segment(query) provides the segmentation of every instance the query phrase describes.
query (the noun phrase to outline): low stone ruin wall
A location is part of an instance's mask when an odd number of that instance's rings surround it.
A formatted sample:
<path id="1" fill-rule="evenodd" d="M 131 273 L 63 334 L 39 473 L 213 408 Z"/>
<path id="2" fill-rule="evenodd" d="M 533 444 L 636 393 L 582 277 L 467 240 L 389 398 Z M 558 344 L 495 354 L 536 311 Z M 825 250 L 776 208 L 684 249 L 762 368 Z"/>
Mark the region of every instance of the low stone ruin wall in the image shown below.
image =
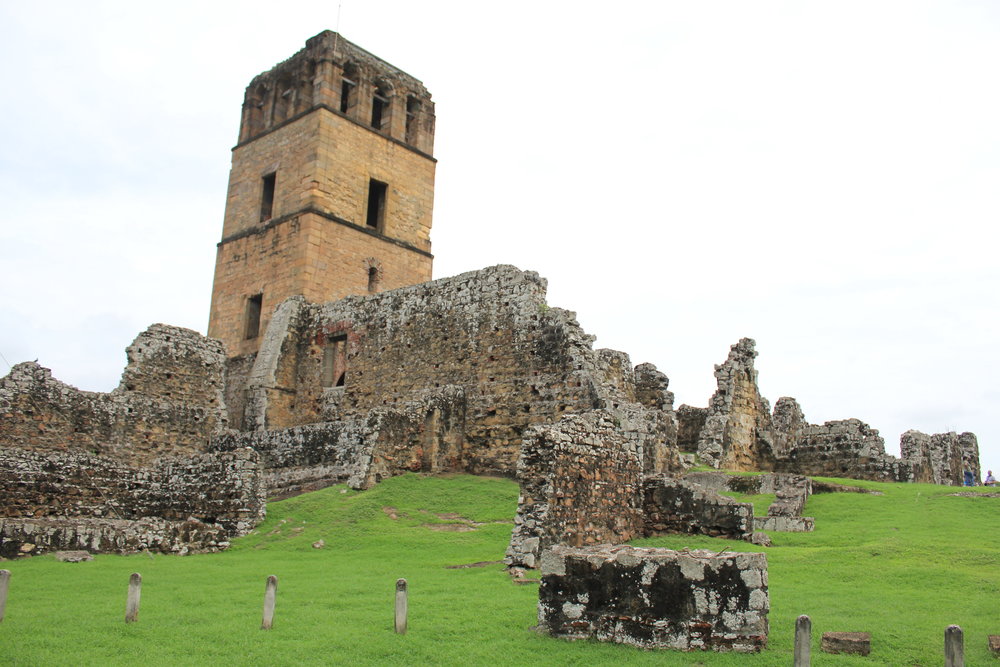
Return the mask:
<path id="1" fill-rule="evenodd" d="M 140 544 L 145 548 L 162 548 L 175 552 L 188 536 L 195 547 L 217 545 L 229 536 L 242 535 L 264 518 L 265 496 L 256 452 L 247 448 L 228 453 L 204 454 L 188 458 L 160 459 L 151 467 L 137 468 L 106 457 L 84 454 L 30 451 L 17 448 L 0 448 L 0 485 L 5 489 L 0 515 L 4 523 L 0 551 L 5 554 L 20 554 L 23 543 L 34 544 L 39 548 L 85 548 L 82 543 L 97 544 L 100 550 L 119 551 Z"/>
<path id="2" fill-rule="evenodd" d="M 82 550 L 94 553 L 110 553 L 127 554 L 146 550 L 181 555 L 197 552 L 212 552 L 229 548 L 230 533 L 218 524 L 202 522 L 194 518 L 184 521 L 173 521 L 152 517 L 135 520 L 83 517 L 34 519 L 0 518 L 0 557 L 11 558 L 67 550 Z"/>
<path id="3" fill-rule="evenodd" d="M 749 539 L 754 529 L 752 504 L 740 502 L 693 483 L 671 477 L 658 475 L 645 478 L 643 485 L 643 505 L 646 535 L 655 535 L 669 533 L 689 533 L 736 539 Z"/>
<path id="4" fill-rule="evenodd" d="M 212 451 L 232 451 L 248 446 L 259 452 L 269 498 L 278 499 L 344 482 L 356 489 L 365 489 L 386 478 L 407 472 L 463 472 L 464 392 L 461 387 L 449 386 L 426 392 L 422 399 L 373 410 L 364 417 L 332 422 L 324 422 L 270 431 L 239 432 L 230 431 L 215 438 L 211 444 Z"/>
<path id="5" fill-rule="evenodd" d="M 883 440 L 876 429 L 856 419 L 825 422 L 821 425 L 808 425 L 802 428 L 799 442 L 785 457 L 777 461 L 776 470 L 814 476 L 845 477 L 878 481 L 913 481 L 914 472 L 911 464 L 886 454 Z"/>
<path id="6" fill-rule="evenodd" d="M 535 568 L 541 551 L 556 543 L 577 546 L 627 541 L 643 533 L 641 498 L 642 460 L 641 447 L 617 426 L 615 415 L 607 411 L 594 411 L 580 415 L 566 415 L 558 424 L 534 427 L 526 434 L 518 467 L 521 489 L 513 534 L 506 556 L 507 565 Z"/>
<path id="7" fill-rule="evenodd" d="M 910 430 L 902 434 L 900 441 L 901 457 L 914 467 L 914 481 L 960 486 L 964 484 L 964 471 L 971 472 L 976 483 L 981 482 L 981 474 L 978 441 L 975 435 L 969 432 L 958 434 L 954 432 L 929 435 L 915 430 Z"/>
<path id="8" fill-rule="evenodd" d="M 767 561 L 764 553 L 716 553 L 709 551 L 678 552 L 669 550 L 613 546 L 579 548 L 558 546 L 542 553 L 538 614 L 539 629 L 551 635 L 571 639 L 592 639 L 633 645 L 643 648 L 756 652 L 767 646 L 769 605 Z"/>

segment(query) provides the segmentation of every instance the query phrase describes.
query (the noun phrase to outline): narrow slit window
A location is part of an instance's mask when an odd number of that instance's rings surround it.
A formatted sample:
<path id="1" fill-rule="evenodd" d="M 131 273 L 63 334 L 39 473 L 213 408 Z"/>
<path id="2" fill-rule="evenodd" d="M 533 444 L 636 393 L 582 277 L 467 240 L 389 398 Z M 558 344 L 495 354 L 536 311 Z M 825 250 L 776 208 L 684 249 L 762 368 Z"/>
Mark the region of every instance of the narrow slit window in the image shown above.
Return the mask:
<path id="1" fill-rule="evenodd" d="M 347 338 L 346 334 L 330 337 L 323 350 L 321 386 L 326 387 L 334 386 L 339 387 L 345 386 L 346 374 Z"/>
<path id="2" fill-rule="evenodd" d="M 376 92 L 373 97 L 372 107 L 371 126 L 378 130 L 382 130 L 384 121 L 388 107 L 389 100 L 381 94 Z"/>
<path id="3" fill-rule="evenodd" d="M 387 184 L 370 178 L 369 186 L 366 219 L 366 225 L 370 228 L 380 231 L 384 230 L 384 220 L 387 188 Z"/>
<path id="4" fill-rule="evenodd" d="M 374 293 L 378 291 L 381 280 L 381 271 L 375 266 L 370 266 L 368 269 L 368 284 L 367 288 L 369 293 Z"/>
<path id="5" fill-rule="evenodd" d="M 408 96 L 406 110 L 405 137 L 405 141 L 410 144 L 415 144 L 417 141 L 418 129 L 418 116 L 420 109 L 420 102 L 415 96 Z"/>
<path id="6" fill-rule="evenodd" d="M 273 211 L 276 179 L 276 172 L 263 176 L 260 216 L 261 222 L 271 219 Z"/>
<path id="7" fill-rule="evenodd" d="M 245 338 L 249 340 L 255 338 L 259 335 L 261 311 L 262 307 L 262 294 L 257 294 L 252 296 L 248 297 L 246 307 L 246 319 Z"/>
<path id="8" fill-rule="evenodd" d="M 348 113 L 349 109 L 353 106 L 353 97 L 356 86 L 355 82 L 345 77 L 342 80 L 340 106 L 340 111 L 343 113 Z"/>

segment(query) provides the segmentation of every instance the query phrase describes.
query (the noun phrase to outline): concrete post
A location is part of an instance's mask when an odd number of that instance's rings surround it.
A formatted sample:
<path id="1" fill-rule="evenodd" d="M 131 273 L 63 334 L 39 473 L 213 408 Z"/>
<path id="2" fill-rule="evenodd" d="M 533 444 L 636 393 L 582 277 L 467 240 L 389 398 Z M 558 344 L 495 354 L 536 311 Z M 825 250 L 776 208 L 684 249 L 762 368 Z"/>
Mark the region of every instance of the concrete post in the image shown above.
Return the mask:
<path id="1" fill-rule="evenodd" d="M 125 618 L 125 623 L 131 623 L 137 621 L 139 612 L 141 592 L 141 576 L 138 572 L 130 575 Z"/>
<path id="2" fill-rule="evenodd" d="M 267 630 L 272 628 L 274 615 L 277 583 L 277 577 L 271 574 L 267 579 L 266 584 L 261 629 Z"/>
<path id="3" fill-rule="evenodd" d="M 793 667 L 809 667 L 811 663 L 811 618 L 807 615 L 800 615 L 796 622 L 795 629 L 794 648 Z"/>
<path id="4" fill-rule="evenodd" d="M 396 583 L 395 608 L 395 633 L 404 635 L 407 631 L 408 601 L 407 596 L 407 581 L 403 578 L 399 578 Z"/>
<path id="5" fill-rule="evenodd" d="M 960 626 L 954 625 L 949 625 L 945 631 L 945 644 L 944 648 L 945 656 L 945 667 L 964 667 L 964 633 Z"/>
<path id="6" fill-rule="evenodd" d="M 3 619 L 5 614 L 5 608 L 9 586 L 10 574 L 9 570 L 3 569 L 0 572 L 0 623 Z"/>

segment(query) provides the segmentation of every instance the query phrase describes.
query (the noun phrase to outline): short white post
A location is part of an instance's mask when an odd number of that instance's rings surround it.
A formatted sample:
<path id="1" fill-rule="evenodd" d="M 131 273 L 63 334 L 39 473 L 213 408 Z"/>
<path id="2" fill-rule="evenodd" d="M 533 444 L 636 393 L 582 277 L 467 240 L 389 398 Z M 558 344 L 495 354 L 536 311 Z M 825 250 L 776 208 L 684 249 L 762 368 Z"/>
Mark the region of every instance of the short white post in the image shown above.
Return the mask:
<path id="1" fill-rule="evenodd" d="M 3 568 L 0 572 L 0 623 L 3 619 L 5 614 L 5 609 L 9 586 L 10 572 Z"/>
<path id="2" fill-rule="evenodd" d="M 395 606 L 395 632 L 398 634 L 405 634 L 407 630 L 408 600 L 407 599 L 407 581 L 403 578 L 399 578 L 396 583 Z"/>
<path id="3" fill-rule="evenodd" d="M 125 623 L 131 623 L 137 621 L 140 607 L 141 587 L 141 576 L 138 572 L 130 575 L 125 619 Z"/>
<path id="4" fill-rule="evenodd" d="M 945 667 L 964 667 L 964 633 L 960 626 L 954 625 L 949 625 L 945 631 L 945 644 L 944 648 L 945 656 Z"/>
<path id="5" fill-rule="evenodd" d="M 277 578 L 274 574 L 267 577 L 266 584 L 261 629 L 265 630 L 272 629 L 275 607 L 277 583 Z"/>
<path id="6" fill-rule="evenodd" d="M 807 615 L 800 615 L 796 621 L 795 630 L 794 646 L 793 667 L 809 667 L 811 663 L 811 618 Z"/>

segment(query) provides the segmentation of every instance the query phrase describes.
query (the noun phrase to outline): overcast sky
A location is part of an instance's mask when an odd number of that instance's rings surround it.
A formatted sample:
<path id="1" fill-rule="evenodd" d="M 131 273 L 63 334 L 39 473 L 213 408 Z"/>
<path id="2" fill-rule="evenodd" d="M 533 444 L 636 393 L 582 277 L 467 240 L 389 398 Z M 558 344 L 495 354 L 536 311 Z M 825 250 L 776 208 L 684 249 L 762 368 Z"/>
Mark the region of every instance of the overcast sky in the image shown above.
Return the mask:
<path id="1" fill-rule="evenodd" d="M 549 304 L 573 310 L 598 345 L 627 351 L 635 364 L 650 360 L 669 376 L 678 402 L 705 407 L 715 387 L 713 368 L 741 336 L 757 340 L 759 384 L 770 401 L 794 395 L 811 422 L 856 417 L 879 429 L 893 455 L 903 430 L 972 431 L 979 435 L 983 467 L 1000 467 L 998 330 L 1000 282 L 996 228 L 1000 222 L 1000 2 L 977 1 L 663 1 L 653 3 L 361 1 L 70 2 L 0 3 L 0 285 L 0 353 L 9 364 L 36 358 L 59 378 L 83 389 L 106 391 L 117 385 L 130 341 L 153 321 L 206 330 L 216 245 L 221 233 L 231 148 L 236 142 L 243 92 L 251 78 L 301 49 L 309 36 L 339 27 L 344 36 L 425 82 L 437 105 L 437 178 L 433 238 L 435 278 L 504 262 L 537 271 L 549 280 Z"/>

